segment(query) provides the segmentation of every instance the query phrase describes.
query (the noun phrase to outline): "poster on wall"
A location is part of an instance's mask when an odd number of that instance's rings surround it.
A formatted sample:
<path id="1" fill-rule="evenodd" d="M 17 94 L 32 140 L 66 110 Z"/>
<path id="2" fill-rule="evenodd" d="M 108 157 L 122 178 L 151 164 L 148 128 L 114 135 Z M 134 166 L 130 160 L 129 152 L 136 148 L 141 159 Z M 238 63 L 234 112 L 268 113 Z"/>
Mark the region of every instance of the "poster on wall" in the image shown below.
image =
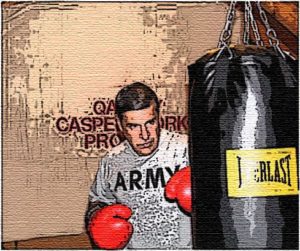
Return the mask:
<path id="1" fill-rule="evenodd" d="M 3 249 L 226 249 L 298 249 L 299 245 L 298 92 L 298 2 L 260 2 L 256 1 L 138 2 L 65 1 L 25 2 L 3 1 L 1 5 L 2 18 L 2 175 L 1 245 Z"/>

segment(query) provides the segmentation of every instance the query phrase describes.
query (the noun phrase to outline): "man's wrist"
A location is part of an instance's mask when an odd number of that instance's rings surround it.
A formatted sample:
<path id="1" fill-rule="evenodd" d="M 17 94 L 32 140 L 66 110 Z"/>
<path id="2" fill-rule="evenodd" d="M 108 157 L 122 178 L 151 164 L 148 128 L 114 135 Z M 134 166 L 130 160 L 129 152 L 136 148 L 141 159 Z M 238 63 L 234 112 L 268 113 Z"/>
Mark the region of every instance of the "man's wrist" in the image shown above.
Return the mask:
<path id="1" fill-rule="evenodd" d="M 89 202 L 88 208 L 85 218 L 86 228 L 88 232 L 88 230 L 89 224 L 94 214 L 99 210 L 108 205 L 108 204 L 103 202 L 97 201 L 93 202 Z"/>

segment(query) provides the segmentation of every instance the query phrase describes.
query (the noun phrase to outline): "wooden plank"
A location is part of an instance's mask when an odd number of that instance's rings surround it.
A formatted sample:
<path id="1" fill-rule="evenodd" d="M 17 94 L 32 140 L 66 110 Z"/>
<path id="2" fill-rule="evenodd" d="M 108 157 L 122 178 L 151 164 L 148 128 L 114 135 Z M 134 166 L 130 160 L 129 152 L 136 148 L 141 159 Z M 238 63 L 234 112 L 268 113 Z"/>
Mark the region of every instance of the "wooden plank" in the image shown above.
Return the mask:
<path id="1" fill-rule="evenodd" d="M 265 11 L 270 25 L 275 31 L 280 42 L 280 47 L 284 50 L 289 51 L 294 57 L 298 58 L 298 3 L 294 1 L 285 3 L 279 2 L 263 2 L 261 5 Z M 262 22 L 257 8 L 255 4 L 256 3 L 252 3 L 253 14 L 258 26 L 262 40 L 264 41 L 265 45 L 269 45 L 268 39 L 266 35 L 266 30 Z M 236 8 L 239 10 L 244 12 L 244 3 L 237 3 Z M 251 31 L 250 38 L 251 41 L 256 41 L 253 34 Z"/>
<path id="2" fill-rule="evenodd" d="M 298 37 L 295 35 L 290 31 L 272 15 L 268 13 L 266 13 L 270 26 L 274 29 L 280 42 L 281 48 L 290 52 L 293 56 L 298 58 Z M 258 11 L 253 4 L 253 14 L 258 26 L 262 40 L 264 41 L 265 45 L 269 45 L 268 38 L 266 35 L 266 31 L 265 27 L 262 22 Z M 298 30 L 298 22 L 295 24 Z M 253 39 L 253 35 L 251 38 Z"/>
<path id="3" fill-rule="evenodd" d="M 92 247 L 90 243 L 88 235 L 85 233 L 81 233 L 83 234 L 76 235 L 58 236 L 54 237 L 50 237 L 36 238 L 24 241 L 18 241 L 17 249 L 22 249 L 92 249 Z"/>
<path id="4" fill-rule="evenodd" d="M 4 250 L 8 249 L 9 250 L 16 249 L 16 242 L 14 241 L 10 241 L 12 242 L 3 242 L 2 245 L 2 249 L 6 249 Z"/>
<path id="5" fill-rule="evenodd" d="M 288 3 L 268 2 L 263 2 L 261 5 L 265 11 L 271 15 L 286 28 L 296 36 L 298 36 L 298 3 L 294 2 Z"/>
<path id="6" fill-rule="evenodd" d="M 290 2 L 284 3 L 280 2 L 276 2 L 264 1 L 266 2 L 261 2 L 261 5 L 264 11 L 266 12 L 274 18 L 279 22 L 287 29 L 296 36 L 298 36 L 298 2 Z M 236 9 L 240 11 L 244 12 L 244 3 L 238 2 L 236 5 Z M 255 4 L 253 2 L 252 4 L 252 8 L 255 9 L 257 8 Z"/>

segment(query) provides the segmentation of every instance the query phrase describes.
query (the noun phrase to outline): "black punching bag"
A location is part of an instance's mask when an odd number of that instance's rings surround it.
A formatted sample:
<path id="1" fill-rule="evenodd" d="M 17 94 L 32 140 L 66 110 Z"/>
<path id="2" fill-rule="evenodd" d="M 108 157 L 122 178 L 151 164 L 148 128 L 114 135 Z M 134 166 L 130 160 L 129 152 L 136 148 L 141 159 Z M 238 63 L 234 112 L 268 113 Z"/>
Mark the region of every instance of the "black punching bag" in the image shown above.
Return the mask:
<path id="1" fill-rule="evenodd" d="M 229 48 L 222 53 L 215 51 L 205 55 L 188 68 L 190 88 L 189 117 L 190 142 L 189 147 L 190 159 L 192 170 L 192 188 L 193 204 L 192 221 L 193 249 L 298 249 L 299 242 L 298 221 L 298 172 L 297 168 L 298 144 L 298 62 L 287 55 L 283 57 L 272 48 L 268 48 L 248 45 Z"/>

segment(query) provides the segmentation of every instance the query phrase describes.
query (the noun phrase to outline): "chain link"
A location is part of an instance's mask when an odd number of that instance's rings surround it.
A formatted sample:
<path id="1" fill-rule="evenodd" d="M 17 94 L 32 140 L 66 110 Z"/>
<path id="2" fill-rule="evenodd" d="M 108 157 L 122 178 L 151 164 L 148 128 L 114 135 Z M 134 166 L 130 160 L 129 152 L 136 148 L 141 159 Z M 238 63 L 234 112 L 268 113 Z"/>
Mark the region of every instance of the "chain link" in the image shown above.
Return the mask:
<path id="1" fill-rule="evenodd" d="M 262 21 L 263 22 L 266 29 L 266 34 L 268 38 L 269 42 L 270 45 L 279 51 L 283 58 L 285 58 L 285 56 L 281 49 L 280 50 L 279 43 L 279 39 L 278 39 L 275 31 L 269 24 L 268 19 L 266 13 L 261 6 L 260 1 L 257 2 L 257 7 L 259 11 L 260 16 Z"/>
<path id="2" fill-rule="evenodd" d="M 229 46 L 231 39 L 233 28 L 235 13 L 236 0 L 232 0 L 229 9 L 227 13 L 226 22 L 220 36 L 218 44 L 218 48 L 222 48 L 219 52 L 216 57 L 217 59 L 223 52 L 226 48 L 230 54 L 230 58 L 232 58 L 233 54 Z M 256 21 L 253 15 L 251 1 L 247 0 L 245 3 L 245 11 L 244 16 L 245 14 L 244 29 L 243 40 L 244 44 L 249 44 L 250 32 L 250 24 L 254 35 L 257 46 L 264 46 L 263 40 L 261 39 Z M 259 1 L 256 3 L 259 11 L 260 16 L 266 28 L 266 34 L 268 38 L 270 45 L 279 51 L 284 58 L 285 56 L 282 51 L 279 46 L 279 40 L 274 29 L 270 27 L 265 11 L 262 8 Z"/>
<path id="3" fill-rule="evenodd" d="M 236 1 L 231 1 L 230 6 L 228 11 L 225 25 L 222 31 L 219 39 L 218 48 L 229 44 L 231 36 L 232 36 L 233 25 L 235 14 L 235 9 Z"/>
<path id="4" fill-rule="evenodd" d="M 264 46 L 264 44 L 260 37 L 259 32 L 256 21 L 255 20 L 253 16 L 252 7 L 251 2 L 250 1 L 246 1 L 245 4 L 247 6 L 249 13 L 249 17 L 251 18 L 249 18 L 251 22 L 251 26 L 255 37 L 257 47 L 258 46 Z"/>
<path id="5" fill-rule="evenodd" d="M 248 45 L 249 44 L 250 30 L 250 25 L 249 23 L 250 15 L 248 6 L 245 3 L 244 18 L 244 27 L 243 40 L 244 44 Z"/>
<path id="6" fill-rule="evenodd" d="M 268 22 L 267 16 L 265 12 L 262 8 L 259 1 L 258 3 L 257 1 L 257 5 L 261 19 L 263 22 L 266 28 L 266 34 L 268 38 L 269 42 L 271 46 L 278 46 L 279 44 L 279 39 L 278 41 L 277 36 L 275 30 L 271 28 Z"/>

